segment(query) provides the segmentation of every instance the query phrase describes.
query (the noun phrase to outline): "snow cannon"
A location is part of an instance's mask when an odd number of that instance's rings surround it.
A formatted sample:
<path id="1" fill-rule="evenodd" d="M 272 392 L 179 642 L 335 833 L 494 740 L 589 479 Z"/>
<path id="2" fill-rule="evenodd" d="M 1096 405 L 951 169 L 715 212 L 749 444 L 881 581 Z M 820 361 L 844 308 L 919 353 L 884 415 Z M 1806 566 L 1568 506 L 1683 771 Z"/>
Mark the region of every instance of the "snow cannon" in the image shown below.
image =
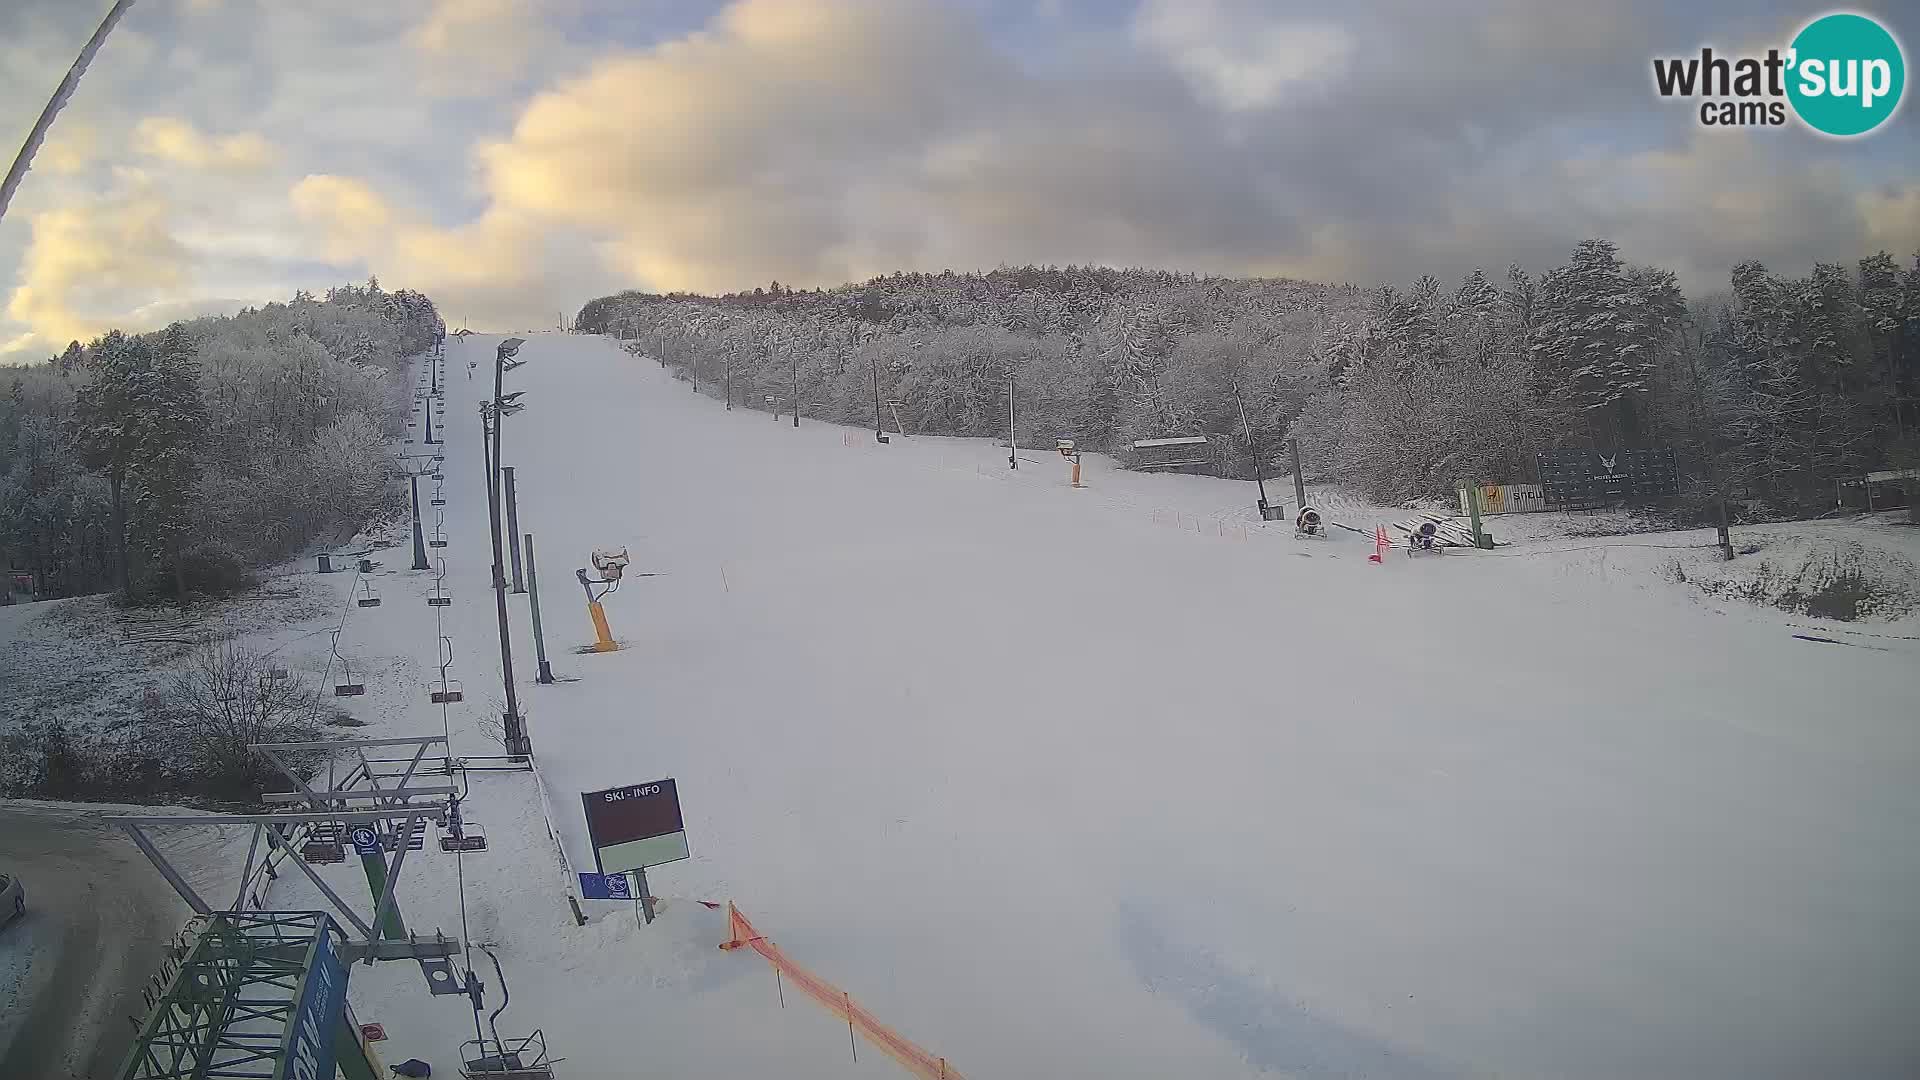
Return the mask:
<path id="1" fill-rule="evenodd" d="M 1409 532 L 1409 557 L 1417 551 L 1434 551 L 1438 532 L 1437 525 L 1431 521 L 1424 521 Z"/>
<path id="2" fill-rule="evenodd" d="M 617 584 L 630 560 L 627 550 L 623 548 L 616 551 L 608 549 L 596 549 L 591 556 L 591 561 L 596 571 L 600 573 L 603 579 Z"/>
<path id="3" fill-rule="evenodd" d="M 1070 462 L 1070 486 L 1077 489 L 1083 487 L 1081 480 L 1081 456 L 1074 440 L 1069 438 L 1058 438 L 1056 442 L 1056 449 L 1059 454 Z"/>
<path id="4" fill-rule="evenodd" d="M 1320 536 L 1325 537 L 1325 523 L 1322 516 L 1318 510 L 1309 506 L 1303 506 L 1296 519 L 1296 537 L 1303 536 L 1311 537 Z"/>
<path id="5" fill-rule="evenodd" d="M 618 589 L 630 559 L 626 548 L 617 549 L 596 549 L 591 556 L 591 563 L 598 577 L 590 578 L 585 568 L 576 569 L 576 576 L 587 596 L 588 612 L 596 633 L 596 643 L 578 650 L 582 652 L 609 652 L 621 647 L 612 636 L 600 599 Z M 603 586 L 596 593 L 595 586 Z"/>

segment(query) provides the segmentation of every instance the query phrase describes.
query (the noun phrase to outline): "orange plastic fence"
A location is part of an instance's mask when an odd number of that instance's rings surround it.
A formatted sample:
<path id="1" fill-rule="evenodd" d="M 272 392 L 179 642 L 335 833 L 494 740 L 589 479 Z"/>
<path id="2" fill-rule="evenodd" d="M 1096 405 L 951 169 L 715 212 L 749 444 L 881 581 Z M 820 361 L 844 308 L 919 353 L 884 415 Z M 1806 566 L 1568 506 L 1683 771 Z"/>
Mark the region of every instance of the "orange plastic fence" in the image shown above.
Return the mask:
<path id="1" fill-rule="evenodd" d="M 724 951 L 748 946 L 766 959 L 775 970 L 823 1008 L 843 1021 L 911 1073 L 926 1080 L 962 1080 L 961 1074 L 944 1059 L 931 1054 L 882 1023 L 869 1012 L 851 1000 L 848 994 L 796 964 L 775 945 L 758 932 L 730 901 L 728 907 L 730 940 L 720 945 Z"/>

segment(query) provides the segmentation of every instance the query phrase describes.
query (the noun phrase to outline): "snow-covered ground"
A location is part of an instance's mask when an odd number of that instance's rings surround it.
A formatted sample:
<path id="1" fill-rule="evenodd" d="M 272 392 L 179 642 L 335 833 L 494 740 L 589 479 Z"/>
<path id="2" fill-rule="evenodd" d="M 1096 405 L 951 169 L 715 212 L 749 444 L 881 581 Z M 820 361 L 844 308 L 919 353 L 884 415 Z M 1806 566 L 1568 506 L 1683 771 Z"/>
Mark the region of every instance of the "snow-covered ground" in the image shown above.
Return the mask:
<path id="1" fill-rule="evenodd" d="M 1766 1077 L 1911 1075 L 1920 1057 L 1920 852 L 1911 841 L 1920 816 L 1920 645 L 1895 633 L 1857 649 L 1795 638 L 1787 615 L 1711 600 L 1645 564 L 1574 541 L 1372 565 L 1359 535 L 1304 542 L 1255 520 L 1249 483 L 1117 473 L 1090 456 L 1081 491 L 1056 455 L 953 439 L 902 439 L 733 411 L 600 338 L 539 333 L 508 380 L 528 407 L 507 421 L 505 459 L 518 470 L 521 529 L 536 533 L 555 686 L 535 686 L 526 596 L 511 597 L 519 694 L 574 864 L 590 869 L 579 791 L 677 777 L 694 857 L 649 874 L 666 910 L 643 929 L 628 905 L 590 902 L 591 923 L 574 927 L 530 777 L 476 773 L 470 805 L 493 850 L 458 860 L 430 848 L 408 860 L 402 897 L 411 929 L 459 931 L 462 878 L 469 938 L 494 945 L 514 993 L 502 1034 L 540 1026 L 575 1078 L 899 1075 L 878 1052 L 849 1061 L 847 1032 L 744 952 L 719 952 L 726 921 L 691 900 L 734 900 L 783 950 L 966 1075 L 977 1077 L 1366 1076 Z M 474 415 L 497 338 L 449 343 L 448 609 L 425 606 L 431 573 L 384 575 L 381 608 L 351 610 L 341 646 L 367 668 L 366 735 L 439 733 L 444 718 L 427 700 L 440 611 L 467 699 L 445 716 L 456 754 L 498 753 L 481 728 L 499 709 L 482 456 Z M 460 998 L 429 999 L 417 970 L 393 963 L 354 971 L 355 1010 L 388 1026 L 387 1061 L 417 1055 L 449 1074 L 472 1019 Z M 606 601 L 624 652 L 576 656 L 591 632 L 572 573 L 595 547 L 624 547 L 637 575 Z M 1387 515 L 1348 501 L 1333 515 L 1368 530 Z M 365 890 L 352 860 L 326 872 L 340 889 Z M 290 876 L 275 903 L 313 902 Z"/>
<path id="2" fill-rule="evenodd" d="M 276 568 L 257 588 L 234 598 L 200 601 L 184 613 L 179 608 L 122 609 L 100 595 L 0 607 L 0 795 L 21 793 L 31 771 L 20 757 L 8 753 L 7 737 L 35 724 L 60 723 L 80 740 L 136 718 L 146 691 L 163 691 L 197 645 L 211 635 L 232 634 L 312 684 L 323 678 L 330 658 L 328 630 L 338 623 L 343 597 L 337 585 L 353 575 L 324 578 L 312 573 L 312 559 Z M 379 573 L 408 565 L 404 551 L 398 556 L 379 550 L 371 555 L 382 563 Z"/>

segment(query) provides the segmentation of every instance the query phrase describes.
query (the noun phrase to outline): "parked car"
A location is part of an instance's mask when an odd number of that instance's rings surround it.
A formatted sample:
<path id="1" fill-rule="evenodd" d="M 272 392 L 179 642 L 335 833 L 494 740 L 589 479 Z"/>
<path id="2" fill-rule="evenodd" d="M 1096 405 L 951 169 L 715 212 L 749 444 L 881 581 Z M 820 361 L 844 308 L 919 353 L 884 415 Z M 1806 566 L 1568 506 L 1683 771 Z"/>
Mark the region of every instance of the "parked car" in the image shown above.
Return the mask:
<path id="1" fill-rule="evenodd" d="M 25 913 L 24 889 L 18 878 L 0 872 L 0 927 Z"/>

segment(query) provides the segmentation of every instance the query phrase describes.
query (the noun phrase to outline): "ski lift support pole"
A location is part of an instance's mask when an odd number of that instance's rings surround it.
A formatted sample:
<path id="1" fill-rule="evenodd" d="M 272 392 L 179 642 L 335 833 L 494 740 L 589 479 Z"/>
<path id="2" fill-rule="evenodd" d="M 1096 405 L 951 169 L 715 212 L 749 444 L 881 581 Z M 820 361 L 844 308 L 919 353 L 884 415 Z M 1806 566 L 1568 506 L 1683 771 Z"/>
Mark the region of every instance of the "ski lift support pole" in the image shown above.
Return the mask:
<path id="1" fill-rule="evenodd" d="M 1246 411 L 1240 385 L 1237 380 L 1231 383 L 1235 400 L 1243 425 L 1252 458 L 1254 474 L 1258 490 L 1258 509 L 1262 520 L 1272 520 L 1275 515 L 1269 503 L 1264 483 L 1264 477 L 1259 444 L 1255 436 Z"/>
<path id="2" fill-rule="evenodd" d="M 1302 507 L 1306 506 L 1303 478 L 1299 447 L 1297 438 L 1289 438 L 1291 461 L 1297 500 Z"/>
<path id="3" fill-rule="evenodd" d="M 535 557 L 534 538 L 533 533 L 526 533 L 525 538 L 525 548 L 527 580 L 538 671 L 536 681 L 542 685 L 553 684 L 555 680 L 546 655 L 537 582 L 537 565 Z"/>

